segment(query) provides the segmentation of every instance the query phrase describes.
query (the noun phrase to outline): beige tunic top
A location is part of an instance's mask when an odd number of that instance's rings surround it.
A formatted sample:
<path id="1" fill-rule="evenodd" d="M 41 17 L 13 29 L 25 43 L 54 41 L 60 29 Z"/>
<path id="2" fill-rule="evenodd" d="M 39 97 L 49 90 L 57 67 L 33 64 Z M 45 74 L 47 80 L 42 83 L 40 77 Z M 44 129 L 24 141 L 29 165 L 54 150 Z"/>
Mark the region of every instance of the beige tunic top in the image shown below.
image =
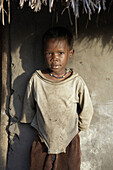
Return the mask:
<path id="1" fill-rule="evenodd" d="M 31 123 L 31 127 L 32 126 L 36 129 L 48 148 L 48 153 L 52 153 L 54 154 L 64 152 L 66 152 L 66 148 L 73 138 L 78 132 L 78 128 L 81 132 L 82 130 L 86 130 L 89 126 L 93 113 L 93 109 L 91 100 L 89 94 L 88 90 L 82 78 L 77 74 L 73 72 L 71 76 L 68 78 L 59 82 L 45 78 L 41 72 L 42 71 L 36 71 L 32 76 L 28 84 L 25 96 L 23 108 L 23 115 L 21 121 L 23 123 Z M 77 107 L 78 103 L 82 111 L 78 115 L 77 111 Z"/>

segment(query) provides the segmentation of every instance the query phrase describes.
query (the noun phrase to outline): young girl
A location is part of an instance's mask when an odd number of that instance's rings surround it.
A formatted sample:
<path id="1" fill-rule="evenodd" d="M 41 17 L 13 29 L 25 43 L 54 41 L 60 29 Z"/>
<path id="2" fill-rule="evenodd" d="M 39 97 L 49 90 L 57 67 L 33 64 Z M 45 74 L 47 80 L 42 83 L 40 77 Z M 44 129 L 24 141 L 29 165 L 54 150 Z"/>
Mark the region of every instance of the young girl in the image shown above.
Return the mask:
<path id="1" fill-rule="evenodd" d="M 23 116 L 21 122 L 24 123 L 29 123 L 36 129 L 37 133 L 36 137 L 33 143 L 31 151 L 31 157 L 30 170 L 80 170 L 80 166 L 81 158 L 79 132 L 82 131 L 86 131 L 89 126 L 93 113 L 93 109 L 91 101 L 87 87 L 82 78 L 71 69 L 65 68 L 68 61 L 72 56 L 74 52 L 73 47 L 73 37 L 71 33 L 66 29 L 61 27 L 57 27 L 51 29 L 46 32 L 43 38 L 43 48 L 47 69 L 43 70 L 37 70 L 32 76 L 28 84 L 25 96 L 23 108 Z M 79 114 L 78 111 L 78 106 L 79 108 Z"/>

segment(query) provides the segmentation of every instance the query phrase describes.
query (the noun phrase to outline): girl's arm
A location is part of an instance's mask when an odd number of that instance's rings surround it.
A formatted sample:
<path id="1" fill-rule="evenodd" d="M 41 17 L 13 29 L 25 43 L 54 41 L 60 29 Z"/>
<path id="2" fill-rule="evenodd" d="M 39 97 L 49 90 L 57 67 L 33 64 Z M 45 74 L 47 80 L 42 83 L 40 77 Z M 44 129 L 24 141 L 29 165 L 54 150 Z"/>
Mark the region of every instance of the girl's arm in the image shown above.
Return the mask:
<path id="1" fill-rule="evenodd" d="M 81 110 L 81 111 L 79 115 L 79 131 L 86 131 L 88 128 L 90 124 L 93 114 L 93 108 L 91 100 L 88 89 L 86 85 L 82 79 L 81 84 L 79 88 L 79 103 Z"/>

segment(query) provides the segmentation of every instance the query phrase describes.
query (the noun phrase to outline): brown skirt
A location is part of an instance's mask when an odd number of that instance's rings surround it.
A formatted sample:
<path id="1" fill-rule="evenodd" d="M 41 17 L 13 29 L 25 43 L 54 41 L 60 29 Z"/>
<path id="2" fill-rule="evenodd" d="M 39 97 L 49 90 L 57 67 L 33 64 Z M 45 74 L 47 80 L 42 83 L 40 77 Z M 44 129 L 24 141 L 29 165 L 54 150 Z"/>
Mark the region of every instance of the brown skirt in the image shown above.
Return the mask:
<path id="1" fill-rule="evenodd" d="M 66 149 L 66 153 L 54 154 L 48 154 L 47 151 L 48 150 L 44 142 L 41 142 L 40 138 L 37 136 L 33 142 L 31 151 L 30 160 L 30 170 L 80 170 L 81 158 L 80 141 L 80 139 L 79 134 L 77 134 L 70 143 L 67 147 Z"/>

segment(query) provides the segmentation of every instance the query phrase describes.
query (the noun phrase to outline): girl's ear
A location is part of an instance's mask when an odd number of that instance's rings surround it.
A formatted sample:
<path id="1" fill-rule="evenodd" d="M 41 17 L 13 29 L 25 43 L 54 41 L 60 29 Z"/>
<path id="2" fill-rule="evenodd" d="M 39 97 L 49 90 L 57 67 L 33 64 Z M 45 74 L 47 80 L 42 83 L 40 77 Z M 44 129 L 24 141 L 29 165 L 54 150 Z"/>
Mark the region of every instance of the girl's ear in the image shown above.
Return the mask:
<path id="1" fill-rule="evenodd" d="M 71 59 L 74 53 L 74 49 L 71 49 L 69 52 L 69 58 Z"/>

